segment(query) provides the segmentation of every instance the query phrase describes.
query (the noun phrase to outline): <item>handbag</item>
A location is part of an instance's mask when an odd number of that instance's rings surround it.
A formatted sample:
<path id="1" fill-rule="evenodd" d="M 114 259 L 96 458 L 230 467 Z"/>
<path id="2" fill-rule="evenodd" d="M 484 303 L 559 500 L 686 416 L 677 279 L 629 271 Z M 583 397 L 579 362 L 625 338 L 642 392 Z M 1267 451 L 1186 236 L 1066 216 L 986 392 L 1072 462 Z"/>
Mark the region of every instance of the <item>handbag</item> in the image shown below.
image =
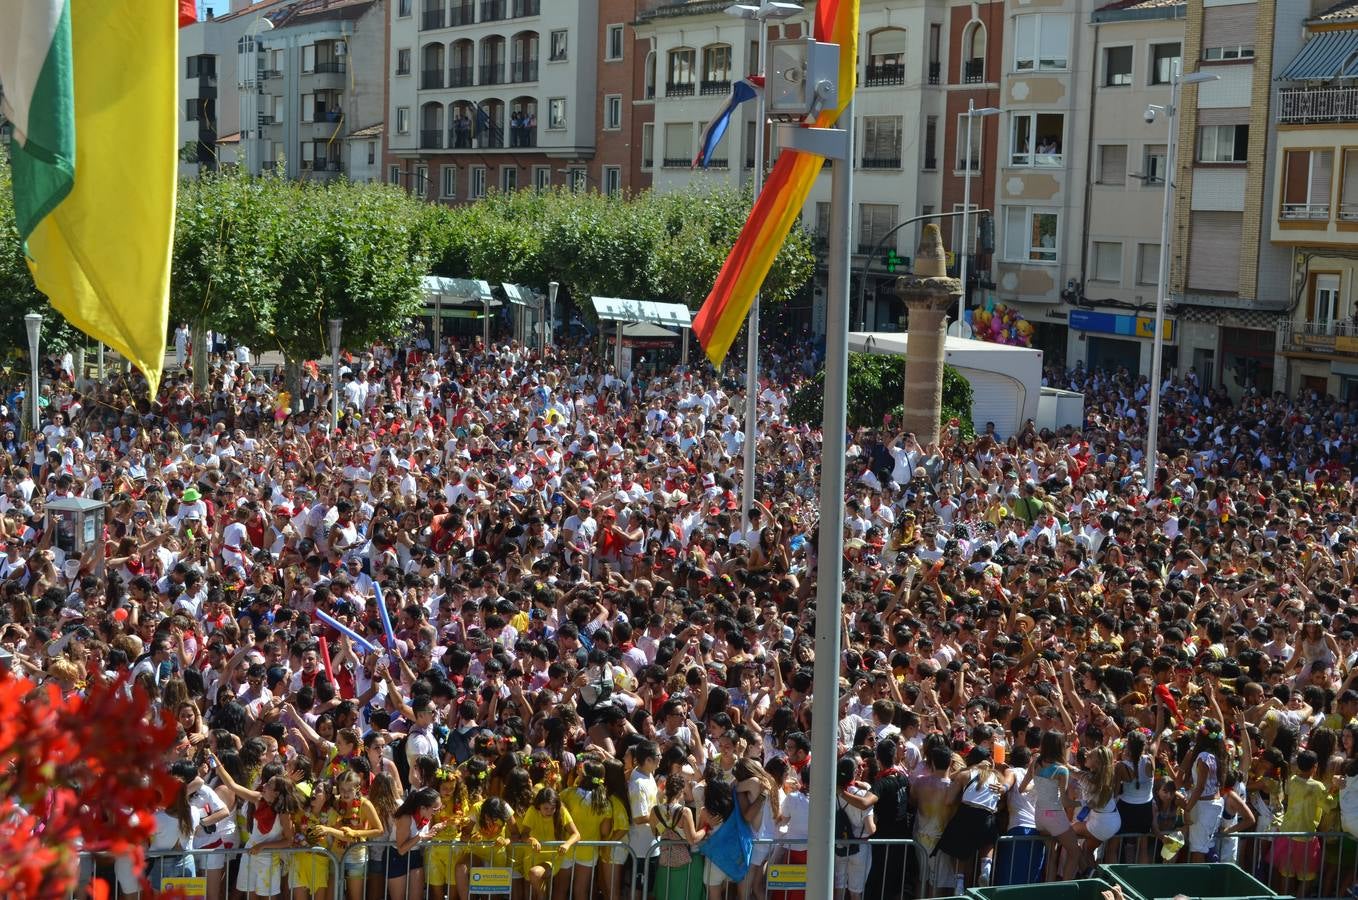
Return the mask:
<path id="1" fill-rule="evenodd" d="M 734 791 L 734 811 L 699 847 L 704 856 L 715 865 L 733 882 L 739 882 L 743 880 L 750 866 L 753 848 L 753 833 L 741 810 L 738 792 Z"/>
<path id="2" fill-rule="evenodd" d="M 659 866 L 670 868 L 676 868 L 688 865 L 692 861 L 693 856 L 689 846 L 676 831 L 674 822 L 666 822 L 660 813 L 661 807 L 657 806 L 655 810 L 656 817 L 662 826 L 661 836 L 662 841 L 658 859 Z"/>

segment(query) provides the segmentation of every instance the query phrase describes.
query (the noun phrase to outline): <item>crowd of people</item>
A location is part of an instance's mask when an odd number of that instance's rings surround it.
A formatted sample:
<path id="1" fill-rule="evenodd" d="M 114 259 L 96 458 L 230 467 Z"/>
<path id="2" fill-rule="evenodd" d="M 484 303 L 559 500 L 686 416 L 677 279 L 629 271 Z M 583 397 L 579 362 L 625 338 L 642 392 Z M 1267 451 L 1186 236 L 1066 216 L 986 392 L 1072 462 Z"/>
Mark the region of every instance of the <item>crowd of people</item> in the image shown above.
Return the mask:
<path id="1" fill-rule="evenodd" d="M 49 375 L 40 434 L 22 440 L 12 397 L 0 442 L 0 655 L 11 669 L 70 693 L 96 680 L 122 679 L 179 726 L 169 767 L 182 786 L 157 813 L 149 871 L 112 861 L 121 897 L 177 874 L 206 875 L 209 898 L 468 898 L 479 868 L 510 869 L 515 898 L 776 898 L 799 896 L 767 881 L 770 865 L 805 862 L 810 785 L 834 779 L 835 886 L 852 900 L 959 894 L 961 887 L 1075 878 L 1101 861 L 1236 861 L 1295 896 L 1349 892 L 1358 858 L 1358 604 L 1353 595 L 1358 542 L 1352 435 L 1358 404 L 1253 392 L 1237 400 L 1189 379 L 1166 384 L 1160 465 L 1150 484 L 1141 469 L 1147 383 L 1122 373 L 1049 371 L 1047 379 L 1085 394 L 1085 428 L 998 435 L 989 422 L 926 446 L 886 422 L 851 433 L 843 560 L 817 559 L 818 425 L 790 421 L 791 398 L 811 372 L 804 352 L 772 350 L 758 397 L 706 370 L 619 374 L 585 345 L 538 352 L 511 342 L 369 347 L 342 367 L 340 427 L 332 429 L 328 378 L 311 368 L 290 389 L 236 352 L 190 363 L 210 367 L 207 392 L 194 392 L 190 371 L 173 371 L 153 402 L 133 375 L 77 388 L 58 365 Z M 815 584 L 828 571 L 844 578 L 839 721 L 837 759 L 811 759 Z M 103 532 L 83 548 L 43 514 L 52 501 L 73 496 L 105 501 Z M 745 404 L 759 404 L 756 497 L 743 524 L 740 485 Z"/>

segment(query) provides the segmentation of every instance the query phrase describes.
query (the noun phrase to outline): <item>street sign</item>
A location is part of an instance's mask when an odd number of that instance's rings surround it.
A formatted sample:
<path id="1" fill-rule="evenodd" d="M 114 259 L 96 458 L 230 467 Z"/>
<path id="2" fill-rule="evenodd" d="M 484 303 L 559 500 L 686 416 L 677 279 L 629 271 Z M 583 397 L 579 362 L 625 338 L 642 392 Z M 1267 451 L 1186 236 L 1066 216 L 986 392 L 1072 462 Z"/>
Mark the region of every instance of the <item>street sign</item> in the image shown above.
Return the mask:
<path id="1" fill-rule="evenodd" d="M 476 867 L 471 869 L 469 894 L 503 894 L 508 895 L 511 891 L 511 869 L 506 867 Z"/>
<path id="2" fill-rule="evenodd" d="M 805 889 L 807 877 L 807 866 L 803 864 L 774 864 L 768 868 L 767 887 L 771 889 L 790 890 L 795 889 Z"/>

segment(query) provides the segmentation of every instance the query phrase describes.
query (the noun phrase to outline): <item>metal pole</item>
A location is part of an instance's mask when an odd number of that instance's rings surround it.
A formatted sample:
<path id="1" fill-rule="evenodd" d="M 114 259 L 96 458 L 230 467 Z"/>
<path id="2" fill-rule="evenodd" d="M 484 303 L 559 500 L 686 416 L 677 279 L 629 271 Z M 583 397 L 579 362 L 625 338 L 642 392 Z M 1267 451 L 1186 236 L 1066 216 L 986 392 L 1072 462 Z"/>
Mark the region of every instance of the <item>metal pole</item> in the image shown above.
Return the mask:
<path id="1" fill-rule="evenodd" d="M 615 375 L 620 381 L 622 378 L 622 357 L 623 335 L 623 322 L 619 319 L 616 323 L 614 358 Z"/>
<path id="2" fill-rule="evenodd" d="M 962 289 L 958 317 L 960 324 L 965 322 L 968 303 L 967 274 L 970 227 L 970 187 L 973 165 L 972 152 L 973 146 L 972 139 L 975 114 L 974 99 L 969 99 L 967 119 L 967 157 L 964 175 L 964 196 L 961 245 L 959 249 L 959 273 Z M 964 333 L 959 325 L 959 335 Z"/>
<path id="3" fill-rule="evenodd" d="M 1169 247 L 1172 211 L 1173 183 L 1176 166 L 1175 158 L 1177 151 L 1177 102 L 1180 80 L 1177 76 L 1172 81 L 1170 103 L 1165 112 L 1169 120 L 1167 152 L 1164 176 L 1165 180 L 1160 243 L 1160 253 L 1150 380 L 1150 391 L 1145 458 L 1146 464 L 1145 483 L 1148 494 L 1154 490 L 1158 447 L 1158 426 L 1163 345 L 1164 312 L 1167 299 L 1170 251 Z"/>
<path id="4" fill-rule="evenodd" d="M 102 386 L 106 378 L 105 345 L 101 342 L 97 342 L 97 378 Z"/>
<path id="5" fill-rule="evenodd" d="M 879 238 L 864 262 L 858 283 L 857 300 L 857 306 L 859 310 L 865 310 L 865 288 L 870 271 L 871 263 L 889 240 L 901 229 L 916 222 L 929 219 L 938 219 L 958 217 L 964 215 L 963 210 L 944 213 L 932 213 L 909 218 L 894 226 Z M 975 214 L 990 213 L 989 209 L 977 209 Z"/>
<path id="6" fill-rule="evenodd" d="M 758 351 L 760 316 L 760 296 L 756 294 L 749 314 L 747 327 L 746 405 L 744 435 L 744 461 L 741 497 L 741 535 L 747 535 L 750 527 L 750 513 L 755 491 L 756 450 L 758 435 Z M 761 90 L 756 97 L 755 163 L 753 196 L 756 203 L 764 183 L 764 170 L 766 107 L 765 93 Z M 767 66 L 768 23 L 761 15 L 755 19 L 758 30 L 758 71 L 763 76 Z"/>
<path id="7" fill-rule="evenodd" d="M 547 344 L 554 344 L 554 324 L 556 320 L 555 313 L 556 302 L 559 289 L 559 282 L 554 281 L 549 283 L 548 288 L 548 297 L 549 311 L 547 325 Z"/>
<path id="8" fill-rule="evenodd" d="M 807 875 L 807 898 L 827 900 L 834 896 L 834 854 L 835 772 L 837 752 L 842 579 L 847 381 L 849 279 L 851 267 L 849 237 L 853 192 L 853 101 L 841 113 L 839 127 L 845 130 L 846 157 L 834 161 L 832 176 L 831 224 L 827 310 L 825 388 L 820 480 L 820 506 L 812 703 L 812 774 Z"/>
<path id="9" fill-rule="evenodd" d="M 333 318 L 329 320 L 331 343 L 332 367 L 332 395 L 331 412 L 332 416 L 331 429 L 332 436 L 337 433 L 340 415 L 340 354 L 343 320 L 339 318 Z"/>
<path id="10" fill-rule="evenodd" d="M 30 423 L 32 434 L 36 436 L 40 431 L 40 391 L 39 352 L 42 318 L 37 312 L 24 315 L 29 345 L 31 369 L 29 393 Z"/>
<path id="11" fill-rule="evenodd" d="M 483 310 L 483 352 L 489 352 L 490 336 L 490 326 L 489 297 L 482 296 Z"/>

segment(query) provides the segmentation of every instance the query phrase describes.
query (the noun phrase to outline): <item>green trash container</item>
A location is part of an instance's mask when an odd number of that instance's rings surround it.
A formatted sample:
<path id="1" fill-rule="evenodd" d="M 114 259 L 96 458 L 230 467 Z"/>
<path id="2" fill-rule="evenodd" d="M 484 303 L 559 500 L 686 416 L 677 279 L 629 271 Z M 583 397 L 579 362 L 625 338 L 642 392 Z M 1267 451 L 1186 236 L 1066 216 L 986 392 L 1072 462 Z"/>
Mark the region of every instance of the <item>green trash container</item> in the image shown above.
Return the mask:
<path id="1" fill-rule="evenodd" d="M 969 889 L 967 893 L 974 900 L 1102 900 L 1102 892 L 1110 890 L 1110 883 L 1098 878 L 1090 878 L 1067 881 L 1006 886 L 979 887 Z"/>
<path id="2" fill-rule="evenodd" d="M 1121 885 L 1128 900 L 1160 900 L 1181 895 L 1193 898 L 1228 898 L 1232 900 L 1253 900 L 1257 898 L 1277 898 L 1281 896 L 1236 865 L 1221 863 L 1181 863 L 1177 864 L 1107 864 L 1099 867 L 1099 874 L 1109 882 Z"/>

